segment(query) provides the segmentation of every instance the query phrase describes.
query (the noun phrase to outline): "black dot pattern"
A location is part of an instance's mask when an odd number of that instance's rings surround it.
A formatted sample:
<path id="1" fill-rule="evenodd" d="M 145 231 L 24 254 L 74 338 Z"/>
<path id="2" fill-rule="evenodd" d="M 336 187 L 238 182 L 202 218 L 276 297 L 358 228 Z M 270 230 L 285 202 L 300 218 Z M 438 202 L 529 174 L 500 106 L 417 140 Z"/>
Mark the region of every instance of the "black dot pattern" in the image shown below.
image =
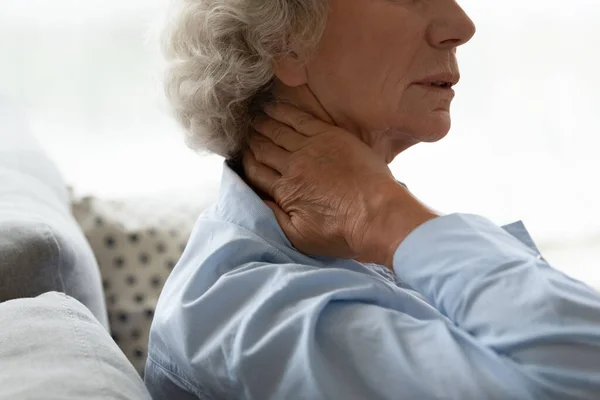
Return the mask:
<path id="1" fill-rule="evenodd" d="M 105 243 L 106 247 L 110 249 L 114 248 L 116 244 L 115 239 L 111 236 L 106 236 L 104 242 L 105 240 Z"/>
<path id="2" fill-rule="evenodd" d="M 136 348 L 133 353 L 134 358 L 139 359 L 143 358 L 144 356 L 144 350 L 140 348 Z"/>
<path id="3" fill-rule="evenodd" d="M 133 244 L 137 244 L 139 241 L 139 235 L 137 233 L 133 233 L 128 236 L 129 241 Z"/>
<path id="4" fill-rule="evenodd" d="M 139 372 L 143 371 L 147 351 L 149 332 L 158 298 L 165 282 L 180 258 L 198 216 L 202 210 L 201 206 L 196 209 L 189 209 L 172 204 L 157 206 L 124 201 L 120 202 L 103 201 L 95 198 L 89 198 L 84 202 L 74 201 L 72 205 L 73 212 L 92 248 L 99 264 L 108 312 L 112 337 Z"/>
<path id="5" fill-rule="evenodd" d="M 123 267 L 125 264 L 125 259 L 121 256 L 116 256 L 113 262 L 116 268 L 123 268 Z"/>
<path id="6" fill-rule="evenodd" d="M 162 280 L 160 276 L 155 276 L 153 277 L 152 277 L 150 282 L 152 287 L 156 289 L 161 287 L 162 285 Z"/>
<path id="7" fill-rule="evenodd" d="M 141 264 L 145 266 L 146 265 L 148 264 L 150 260 L 150 256 L 146 253 L 141 253 L 139 257 L 139 260 Z"/>

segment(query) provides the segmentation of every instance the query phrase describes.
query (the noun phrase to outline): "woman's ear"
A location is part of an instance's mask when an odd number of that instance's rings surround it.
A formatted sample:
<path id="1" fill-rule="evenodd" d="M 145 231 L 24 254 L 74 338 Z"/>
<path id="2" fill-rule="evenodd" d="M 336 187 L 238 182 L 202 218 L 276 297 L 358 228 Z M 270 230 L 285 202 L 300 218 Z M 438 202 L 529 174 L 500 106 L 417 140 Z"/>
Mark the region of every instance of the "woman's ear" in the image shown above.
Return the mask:
<path id="1" fill-rule="evenodd" d="M 307 83 L 306 61 L 300 53 L 292 51 L 287 55 L 279 57 L 275 62 L 275 75 L 281 82 L 290 87 L 297 87 Z"/>

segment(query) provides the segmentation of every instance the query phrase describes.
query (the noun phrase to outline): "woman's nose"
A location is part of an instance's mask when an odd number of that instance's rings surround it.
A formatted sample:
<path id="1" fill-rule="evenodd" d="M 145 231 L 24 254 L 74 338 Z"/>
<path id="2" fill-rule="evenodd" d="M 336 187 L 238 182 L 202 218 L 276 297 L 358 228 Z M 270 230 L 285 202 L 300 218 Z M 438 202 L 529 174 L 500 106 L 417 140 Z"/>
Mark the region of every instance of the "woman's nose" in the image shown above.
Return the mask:
<path id="1" fill-rule="evenodd" d="M 436 3 L 434 14 L 428 30 L 428 40 L 433 47 L 441 49 L 450 49 L 458 47 L 468 42 L 474 36 L 476 29 L 474 23 L 462 8 L 457 4 L 455 0 L 443 0 Z"/>

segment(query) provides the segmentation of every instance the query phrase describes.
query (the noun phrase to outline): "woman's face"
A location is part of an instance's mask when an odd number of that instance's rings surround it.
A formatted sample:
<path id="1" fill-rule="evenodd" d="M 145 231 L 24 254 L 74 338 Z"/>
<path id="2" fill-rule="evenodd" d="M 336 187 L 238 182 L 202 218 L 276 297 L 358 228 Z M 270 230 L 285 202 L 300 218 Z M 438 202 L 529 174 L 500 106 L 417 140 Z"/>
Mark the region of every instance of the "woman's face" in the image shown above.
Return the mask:
<path id="1" fill-rule="evenodd" d="M 449 108 L 454 95 L 453 89 L 432 86 L 433 80 L 455 84 L 460 77 L 456 57 L 456 48 L 470 40 L 475 32 L 474 24 L 454 0 L 331 0 L 331 10 L 325 32 L 318 49 L 305 67 L 306 83 L 321 105 L 338 125 L 358 134 L 373 147 L 386 146 L 391 158 L 415 143 L 437 141 L 448 133 L 451 124 Z"/>

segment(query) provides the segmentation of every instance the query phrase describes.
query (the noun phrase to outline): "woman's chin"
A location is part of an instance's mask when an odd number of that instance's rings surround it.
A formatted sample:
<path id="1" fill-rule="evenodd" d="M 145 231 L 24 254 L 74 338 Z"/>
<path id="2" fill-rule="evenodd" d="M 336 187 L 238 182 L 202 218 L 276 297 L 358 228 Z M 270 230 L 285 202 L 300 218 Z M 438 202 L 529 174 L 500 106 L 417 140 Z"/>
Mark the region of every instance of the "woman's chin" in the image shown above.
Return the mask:
<path id="1" fill-rule="evenodd" d="M 447 111 L 440 111 L 429 117 L 417 132 L 415 138 L 420 140 L 422 142 L 427 142 L 429 143 L 436 142 L 446 137 L 450 130 L 451 126 L 451 122 L 450 113 Z"/>

